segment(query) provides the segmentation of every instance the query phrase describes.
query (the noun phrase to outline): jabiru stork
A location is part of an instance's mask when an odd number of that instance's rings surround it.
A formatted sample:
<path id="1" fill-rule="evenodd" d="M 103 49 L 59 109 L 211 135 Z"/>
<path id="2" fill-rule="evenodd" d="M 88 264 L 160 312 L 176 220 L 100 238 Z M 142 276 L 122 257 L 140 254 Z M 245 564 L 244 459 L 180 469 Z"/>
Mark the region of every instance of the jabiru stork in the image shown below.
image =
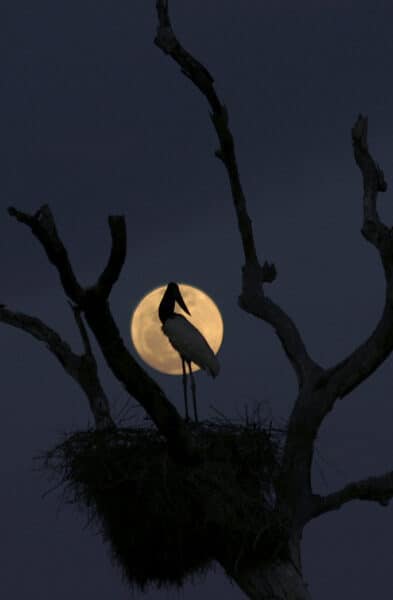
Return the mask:
<path id="1" fill-rule="evenodd" d="M 191 314 L 186 305 L 177 283 L 170 282 L 167 287 L 160 303 L 158 311 L 159 317 L 162 324 L 162 331 L 168 338 L 170 343 L 180 356 L 182 362 L 184 399 L 185 405 L 185 419 L 189 421 L 187 394 L 187 381 L 186 364 L 188 367 L 191 383 L 191 387 L 195 421 L 198 422 L 197 408 L 196 403 L 196 387 L 191 365 L 193 362 L 213 377 L 218 375 L 220 368 L 218 360 L 216 356 L 206 340 L 196 327 L 195 327 L 183 316 L 174 311 L 175 302 L 189 315 Z"/>

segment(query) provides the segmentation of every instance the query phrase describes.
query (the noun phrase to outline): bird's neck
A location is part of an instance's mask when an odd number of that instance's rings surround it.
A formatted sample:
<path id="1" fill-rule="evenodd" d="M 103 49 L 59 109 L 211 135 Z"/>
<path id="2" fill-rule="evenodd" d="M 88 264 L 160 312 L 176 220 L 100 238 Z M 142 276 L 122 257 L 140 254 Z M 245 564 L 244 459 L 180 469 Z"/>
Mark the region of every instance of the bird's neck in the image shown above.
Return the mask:
<path id="1" fill-rule="evenodd" d="M 165 294 L 159 306 L 159 317 L 162 323 L 166 323 L 164 322 L 170 317 L 174 315 L 174 307 L 175 303 L 174 299 L 167 297 L 166 298 Z"/>

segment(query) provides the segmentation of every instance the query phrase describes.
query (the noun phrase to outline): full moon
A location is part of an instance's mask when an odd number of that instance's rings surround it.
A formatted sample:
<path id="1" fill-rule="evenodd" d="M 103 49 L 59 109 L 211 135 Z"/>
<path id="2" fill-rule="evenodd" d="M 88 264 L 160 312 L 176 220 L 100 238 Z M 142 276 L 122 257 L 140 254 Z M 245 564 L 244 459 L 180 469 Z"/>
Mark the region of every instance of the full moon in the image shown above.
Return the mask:
<path id="1" fill-rule="evenodd" d="M 158 315 L 158 308 L 167 285 L 156 288 L 145 295 L 135 309 L 132 315 L 130 326 L 131 339 L 138 354 L 148 365 L 163 373 L 175 375 L 183 374 L 180 356 L 170 344 L 168 339 L 162 331 L 162 325 Z M 217 353 L 222 343 L 223 337 L 223 322 L 220 311 L 212 299 L 202 290 L 180 282 L 179 287 L 184 300 L 192 316 L 187 315 L 176 303 L 175 311 L 189 320 L 203 335 L 214 352 Z M 192 371 L 198 371 L 199 367 L 192 362 Z"/>

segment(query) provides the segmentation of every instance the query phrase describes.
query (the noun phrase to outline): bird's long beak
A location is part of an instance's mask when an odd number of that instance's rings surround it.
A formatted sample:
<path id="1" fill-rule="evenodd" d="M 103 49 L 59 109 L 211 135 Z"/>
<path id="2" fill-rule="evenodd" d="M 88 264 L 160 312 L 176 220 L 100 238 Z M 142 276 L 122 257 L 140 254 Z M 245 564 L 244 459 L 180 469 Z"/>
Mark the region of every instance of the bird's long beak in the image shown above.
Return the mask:
<path id="1" fill-rule="evenodd" d="M 191 314 L 187 307 L 178 287 L 177 288 L 176 293 L 175 300 L 179 305 L 187 314 L 191 316 Z"/>

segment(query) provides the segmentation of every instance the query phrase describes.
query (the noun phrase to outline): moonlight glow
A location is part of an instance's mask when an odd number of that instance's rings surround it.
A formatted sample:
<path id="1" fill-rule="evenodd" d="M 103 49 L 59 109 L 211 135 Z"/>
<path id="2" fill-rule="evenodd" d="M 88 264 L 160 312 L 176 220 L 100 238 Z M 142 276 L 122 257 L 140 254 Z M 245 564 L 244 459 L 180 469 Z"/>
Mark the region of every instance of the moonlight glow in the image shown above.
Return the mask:
<path id="1" fill-rule="evenodd" d="M 162 325 L 158 315 L 158 307 L 167 285 L 154 289 L 141 299 L 132 316 L 130 326 L 131 338 L 135 348 L 140 357 L 150 366 L 163 373 L 178 375 L 182 373 L 181 360 L 179 354 L 175 351 L 162 331 Z M 222 343 L 223 337 L 223 321 L 219 309 L 210 297 L 199 289 L 186 284 L 179 284 L 181 293 L 192 316 L 187 315 L 176 303 L 175 311 L 188 319 L 203 335 L 214 352 L 217 353 Z M 193 362 L 192 366 L 193 372 L 200 369 Z"/>

